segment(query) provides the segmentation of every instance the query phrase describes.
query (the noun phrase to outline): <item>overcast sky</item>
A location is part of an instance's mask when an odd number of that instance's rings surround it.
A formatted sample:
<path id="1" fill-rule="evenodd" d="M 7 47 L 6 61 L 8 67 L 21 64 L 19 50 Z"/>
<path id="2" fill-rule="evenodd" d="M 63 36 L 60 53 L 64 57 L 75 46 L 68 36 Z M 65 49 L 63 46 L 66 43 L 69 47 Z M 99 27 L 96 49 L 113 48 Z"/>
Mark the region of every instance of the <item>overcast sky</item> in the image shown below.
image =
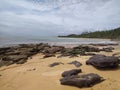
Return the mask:
<path id="1" fill-rule="evenodd" d="M 47 35 L 53 36 L 51 35 L 58 35 L 74 33 L 80 33 L 82 32 L 91 30 L 92 31 L 97 30 L 101 30 L 106 29 L 115 28 L 120 26 L 120 0 L 0 0 L 0 32 L 12 34 L 27 35 L 34 35 L 38 36 L 38 35 L 42 36 Z"/>

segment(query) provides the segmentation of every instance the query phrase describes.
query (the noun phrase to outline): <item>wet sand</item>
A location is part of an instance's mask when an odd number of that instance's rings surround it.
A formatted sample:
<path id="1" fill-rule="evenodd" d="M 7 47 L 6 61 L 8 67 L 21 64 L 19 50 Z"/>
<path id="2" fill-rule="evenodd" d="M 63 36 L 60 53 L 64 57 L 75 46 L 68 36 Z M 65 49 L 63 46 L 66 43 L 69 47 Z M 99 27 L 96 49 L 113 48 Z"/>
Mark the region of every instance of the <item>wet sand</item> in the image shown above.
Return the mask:
<path id="1" fill-rule="evenodd" d="M 58 58 L 56 57 L 52 57 L 44 59 L 43 58 L 42 59 L 43 55 L 39 54 L 36 55 L 31 58 L 33 59 L 28 60 L 28 62 L 24 64 L 20 65 L 16 65 L 16 64 L 8 66 L 1 67 L 0 70 L 0 90 L 120 90 L 120 67 L 116 69 L 112 70 L 98 70 L 91 66 L 85 65 L 85 61 L 89 59 L 91 57 L 89 56 L 83 56 L 71 58 L 67 57 Z M 105 81 L 93 86 L 94 87 L 86 88 L 79 88 L 68 86 L 60 85 L 59 79 L 61 78 L 61 73 L 66 70 L 74 69 L 77 68 L 73 65 L 66 64 L 68 63 L 75 60 L 76 60 L 82 63 L 83 64 L 80 68 L 82 69 L 83 73 L 80 74 L 90 73 L 94 73 L 98 74 L 104 78 L 105 79 L 106 79 Z M 114 54 L 112 53 L 120 52 L 120 46 L 117 46 L 115 50 L 112 52 L 100 52 L 100 54 L 110 55 Z M 60 62 L 64 63 L 64 65 L 60 65 L 53 67 L 49 67 L 48 65 L 54 62 Z"/>

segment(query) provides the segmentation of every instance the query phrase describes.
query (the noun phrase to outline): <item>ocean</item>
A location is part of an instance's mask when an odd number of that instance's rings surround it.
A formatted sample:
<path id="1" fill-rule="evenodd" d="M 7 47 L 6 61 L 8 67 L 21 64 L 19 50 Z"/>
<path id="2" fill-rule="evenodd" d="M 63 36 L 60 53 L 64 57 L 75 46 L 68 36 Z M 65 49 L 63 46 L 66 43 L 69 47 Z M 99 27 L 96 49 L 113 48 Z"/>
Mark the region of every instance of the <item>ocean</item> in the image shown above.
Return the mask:
<path id="1" fill-rule="evenodd" d="M 87 44 L 101 44 L 102 43 L 107 44 L 116 43 L 116 42 L 108 40 L 109 39 L 94 39 L 86 38 L 88 39 L 84 38 L 61 38 L 53 36 L 46 36 L 42 37 L 44 36 L 36 37 L 19 37 L 15 36 L 17 37 L 9 36 L 5 36 L 7 37 L 3 36 L 1 37 L 0 38 L 0 47 L 14 45 L 21 44 L 25 44 L 40 43 L 47 43 L 53 45 L 72 45 Z"/>

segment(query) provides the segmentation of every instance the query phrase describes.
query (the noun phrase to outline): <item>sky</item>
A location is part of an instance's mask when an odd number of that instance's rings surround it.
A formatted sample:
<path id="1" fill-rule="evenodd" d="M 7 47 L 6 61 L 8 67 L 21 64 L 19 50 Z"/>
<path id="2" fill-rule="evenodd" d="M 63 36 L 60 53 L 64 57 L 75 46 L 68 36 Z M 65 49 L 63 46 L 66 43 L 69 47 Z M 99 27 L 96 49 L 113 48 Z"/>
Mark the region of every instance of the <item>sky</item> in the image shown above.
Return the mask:
<path id="1" fill-rule="evenodd" d="M 7 33 L 5 34 L 18 35 L 22 35 L 41 36 L 47 36 L 62 35 L 73 34 L 71 33 L 78 34 L 87 31 L 103 30 L 108 29 L 120 27 L 120 0 L 0 0 L 0 34 Z"/>

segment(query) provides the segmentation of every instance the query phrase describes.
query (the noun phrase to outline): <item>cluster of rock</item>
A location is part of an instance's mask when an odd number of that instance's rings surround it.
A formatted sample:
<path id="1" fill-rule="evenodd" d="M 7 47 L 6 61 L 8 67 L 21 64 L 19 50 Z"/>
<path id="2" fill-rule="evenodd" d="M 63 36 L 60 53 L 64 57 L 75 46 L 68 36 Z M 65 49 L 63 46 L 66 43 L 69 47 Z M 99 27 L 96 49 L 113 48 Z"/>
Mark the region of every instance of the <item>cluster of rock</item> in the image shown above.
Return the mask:
<path id="1" fill-rule="evenodd" d="M 51 46 L 47 44 L 39 43 L 41 44 L 21 44 L 17 46 L 7 47 L 0 48 L 0 66 L 9 65 L 16 63 L 17 64 L 22 64 L 26 62 L 29 56 L 30 57 L 38 53 L 40 53 L 44 54 L 44 58 L 55 56 L 56 53 L 61 54 L 61 56 L 69 56 L 84 55 L 86 51 L 87 52 L 94 51 L 99 51 L 99 50 L 93 47 L 92 48 L 87 46 L 80 46 L 72 48 L 66 48 L 63 46 Z"/>
<path id="2" fill-rule="evenodd" d="M 57 57 L 69 56 L 72 57 L 80 55 L 95 55 L 94 53 L 89 53 L 91 52 L 98 52 L 103 51 L 103 49 L 95 48 L 97 47 L 89 46 L 81 45 L 76 47 L 70 48 L 66 48 L 63 46 L 51 46 L 47 44 L 41 43 L 39 44 L 21 44 L 17 46 L 7 47 L 0 48 L 0 66 L 9 65 L 16 63 L 17 64 L 22 64 L 26 62 L 28 58 L 38 53 L 41 53 L 45 56 L 42 58 L 46 58 L 56 56 L 54 55 L 59 54 L 61 55 Z M 113 48 L 109 49 L 111 50 L 112 49 L 113 51 Z M 86 53 L 86 52 L 90 52 L 88 53 L 90 54 Z M 106 50 L 105 48 L 104 51 Z"/>
<path id="3" fill-rule="evenodd" d="M 62 51 L 61 56 L 67 56 L 74 57 L 80 55 L 86 55 L 86 52 L 98 52 L 102 51 L 98 48 L 91 46 L 90 46 L 81 45 L 76 47 L 70 48 L 66 48 Z"/>
<path id="4" fill-rule="evenodd" d="M 94 85 L 103 81 L 104 79 L 100 76 L 96 74 L 92 73 L 81 75 L 77 75 L 83 71 L 80 69 L 74 69 L 72 70 L 66 71 L 62 73 L 62 77 L 64 78 L 60 79 L 60 83 L 63 85 L 67 85 L 79 87 L 79 88 L 86 87 L 90 87 Z"/>
<path id="5" fill-rule="evenodd" d="M 111 56 L 99 55 L 94 55 L 93 57 L 89 58 L 90 59 L 86 61 L 87 66 L 88 65 L 91 65 L 99 69 L 108 69 L 106 68 L 110 69 L 108 68 L 114 68 L 119 66 L 120 61 L 118 57 Z"/>

